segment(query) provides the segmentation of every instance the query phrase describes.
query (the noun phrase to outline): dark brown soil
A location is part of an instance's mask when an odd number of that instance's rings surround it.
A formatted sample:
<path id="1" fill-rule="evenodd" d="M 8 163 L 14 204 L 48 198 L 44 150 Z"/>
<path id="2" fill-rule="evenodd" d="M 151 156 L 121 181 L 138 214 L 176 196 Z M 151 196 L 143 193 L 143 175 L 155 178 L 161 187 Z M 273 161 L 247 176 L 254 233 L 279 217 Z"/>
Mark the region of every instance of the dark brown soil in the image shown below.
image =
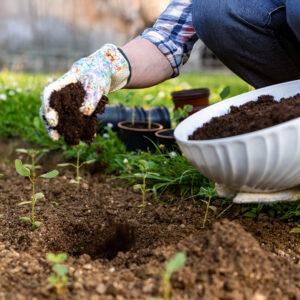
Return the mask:
<path id="1" fill-rule="evenodd" d="M 229 113 L 221 116 L 212 118 L 209 122 L 205 123 L 202 127 L 196 129 L 189 137 L 190 140 L 205 140 L 229 137 L 251 132 L 269 127 L 300 117 L 300 93 L 292 97 L 279 99 L 281 101 L 275 101 L 273 96 L 265 95 L 258 97 L 257 101 L 250 101 L 238 107 L 236 106 L 231 106 Z"/>
<path id="2" fill-rule="evenodd" d="M 102 114 L 108 101 L 107 97 L 103 95 L 94 113 L 89 116 L 86 116 L 81 113 L 79 109 L 81 106 L 86 93 L 81 83 L 77 82 L 78 83 L 71 83 L 59 91 L 55 91 L 51 94 L 50 101 L 50 106 L 57 111 L 59 118 L 59 123 L 55 128 L 64 138 L 66 143 L 72 145 L 77 145 L 81 141 L 88 143 L 92 142 L 95 139 L 97 120 L 96 114 Z"/>
<path id="3" fill-rule="evenodd" d="M 295 223 L 289 223 L 267 217 L 256 219 L 244 218 L 240 210 L 241 206 L 236 205 L 217 218 L 216 217 L 224 208 L 219 200 L 213 201 L 218 211 L 209 213 L 209 220 L 205 228 L 201 228 L 205 207 L 200 198 L 187 200 L 173 199 L 172 204 L 163 204 L 167 196 L 160 196 L 160 202 L 156 202 L 148 195 L 149 205 L 144 208 L 139 207 L 142 201 L 141 194 L 133 191 L 132 187 L 127 188 L 115 179 L 99 174 L 92 176 L 84 172 L 82 182 L 79 192 L 70 181 L 74 175 L 69 171 L 52 180 L 43 180 L 38 183 L 37 191 L 45 193 L 45 198 L 38 202 L 36 208 L 36 218 L 43 223 L 40 228 L 32 231 L 28 224 L 19 220 L 19 216 L 27 216 L 30 212 L 30 206 L 18 206 L 19 202 L 29 200 L 31 191 L 29 181 L 17 174 L 12 165 L 7 153 L 15 153 L 7 141 L 0 144 L 0 172 L 4 174 L 0 182 L 0 299 L 71 299 L 90 299 L 94 300 L 117 299 L 131 299 L 140 300 L 163 296 L 163 288 L 160 275 L 166 261 L 179 251 L 184 251 L 188 259 L 183 269 L 173 274 L 171 281 L 172 299 L 239 300 L 284 299 L 295 300 L 300 299 L 300 235 L 288 233 L 293 228 L 300 225 Z M 47 288 L 49 275 L 53 272 L 45 257 L 48 252 L 56 253 L 66 252 L 70 255 L 67 261 L 69 284 L 59 296 L 52 290 Z M 50 160 L 46 162 L 48 169 Z"/>

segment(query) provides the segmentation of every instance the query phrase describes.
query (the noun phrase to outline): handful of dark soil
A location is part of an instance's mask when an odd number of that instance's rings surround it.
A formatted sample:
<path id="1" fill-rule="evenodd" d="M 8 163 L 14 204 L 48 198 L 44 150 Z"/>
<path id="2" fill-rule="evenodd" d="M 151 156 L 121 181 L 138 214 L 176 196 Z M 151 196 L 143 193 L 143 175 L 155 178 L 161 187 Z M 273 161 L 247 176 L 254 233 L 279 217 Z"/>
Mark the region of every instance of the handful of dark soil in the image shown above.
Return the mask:
<path id="1" fill-rule="evenodd" d="M 229 113 L 221 116 L 212 118 L 209 122 L 203 124 L 203 126 L 198 128 L 189 136 L 189 140 L 206 140 L 229 137 L 251 132 L 266 128 L 300 117 L 300 93 L 288 98 L 283 98 L 279 101 L 275 101 L 273 96 L 265 95 L 258 97 L 257 101 L 250 101 L 238 107 L 236 106 L 231 106 Z"/>
<path id="2" fill-rule="evenodd" d="M 64 136 L 65 142 L 70 145 L 77 145 L 81 141 L 88 143 L 91 143 L 95 137 L 96 133 L 97 118 L 96 114 L 104 114 L 105 106 L 108 102 L 108 98 L 103 95 L 97 106 L 96 110 L 90 116 L 86 116 L 81 113 L 79 109 L 83 102 L 86 92 L 80 82 L 72 83 L 66 86 L 59 91 L 54 91 L 50 97 L 50 106 L 57 111 L 59 118 L 59 123 L 55 128 L 61 136 Z"/>

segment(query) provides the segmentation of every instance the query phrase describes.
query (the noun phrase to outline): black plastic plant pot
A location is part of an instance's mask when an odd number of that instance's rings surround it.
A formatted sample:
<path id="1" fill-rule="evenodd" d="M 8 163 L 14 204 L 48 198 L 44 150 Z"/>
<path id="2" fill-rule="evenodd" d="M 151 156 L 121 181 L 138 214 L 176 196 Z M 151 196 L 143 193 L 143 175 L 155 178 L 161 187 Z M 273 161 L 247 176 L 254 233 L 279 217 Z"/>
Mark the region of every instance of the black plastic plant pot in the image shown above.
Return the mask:
<path id="1" fill-rule="evenodd" d="M 161 145 L 163 146 L 162 148 L 168 150 L 178 150 L 179 148 L 176 142 L 176 140 L 174 136 L 174 129 L 170 129 L 163 129 L 156 132 L 155 133 L 156 138 L 159 145 L 161 148 Z"/>
<path id="2" fill-rule="evenodd" d="M 171 123 L 170 114 L 168 108 L 161 106 L 148 109 L 144 109 L 143 107 L 136 107 L 126 108 L 124 105 L 120 104 L 118 105 L 106 105 L 104 114 L 97 114 L 97 119 L 99 123 L 98 129 L 99 131 L 108 124 L 112 124 L 112 128 L 115 132 L 119 130 L 117 124 L 122 121 L 131 121 L 133 113 L 135 115 L 134 119 L 137 121 L 148 121 L 150 113 L 152 122 L 161 124 L 165 128 L 171 127 Z"/>
<path id="3" fill-rule="evenodd" d="M 122 121 L 117 124 L 119 129 L 119 133 L 120 139 L 125 143 L 127 151 L 136 151 L 141 150 L 146 151 L 150 150 L 150 151 L 155 149 L 156 141 L 155 132 L 163 129 L 163 125 L 155 122 L 151 122 L 151 128 L 148 128 L 148 122 L 144 121 L 135 121 L 133 125 L 131 121 Z"/>

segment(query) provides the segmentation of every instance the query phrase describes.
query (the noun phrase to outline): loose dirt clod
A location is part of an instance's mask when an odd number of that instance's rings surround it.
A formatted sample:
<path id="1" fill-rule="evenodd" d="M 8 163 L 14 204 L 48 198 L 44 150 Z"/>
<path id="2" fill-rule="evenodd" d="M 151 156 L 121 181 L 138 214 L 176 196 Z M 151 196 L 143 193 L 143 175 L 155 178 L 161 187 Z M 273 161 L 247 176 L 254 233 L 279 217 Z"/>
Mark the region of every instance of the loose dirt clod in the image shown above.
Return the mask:
<path id="1" fill-rule="evenodd" d="M 88 143 L 91 143 L 95 137 L 96 132 L 97 118 L 96 114 L 104 114 L 105 106 L 108 102 L 108 98 L 103 95 L 94 113 L 89 116 L 86 116 L 81 113 L 79 109 L 83 102 L 86 92 L 80 82 L 72 83 L 66 86 L 59 91 L 54 91 L 50 97 L 50 106 L 57 111 L 59 118 L 59 123 L 55 128 L 59 133 L 60 135 L 64 137 L 66 143 L 70 145 L 77 145 L 81 141 Z"/>
<path id="2" fill-rule="evenodd" d="M 189 137 L 190 140 L 206 140 L 229 137 L 251 132 L 266 128 L 300 117 L 300 93 L 288 98 L 283 98 L 279 101 L 275 101 L 273 96 L 265 95 L 258 97 L 257 101 L 250 101 L 238 107 L 236 106 L 231 106 L 229 113 L 218 117 L 214 117 L 208 122 L 203 124 L 203 126 L 196 129 Z"/>

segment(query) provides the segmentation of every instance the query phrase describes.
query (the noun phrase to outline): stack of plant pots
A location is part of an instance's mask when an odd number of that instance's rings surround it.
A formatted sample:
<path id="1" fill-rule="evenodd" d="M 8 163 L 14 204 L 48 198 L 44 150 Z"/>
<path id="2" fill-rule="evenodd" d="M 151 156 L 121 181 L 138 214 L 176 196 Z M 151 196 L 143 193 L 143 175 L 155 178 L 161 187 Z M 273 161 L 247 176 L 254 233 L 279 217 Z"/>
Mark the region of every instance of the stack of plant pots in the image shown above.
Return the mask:
<path id="1" fill-rule="evenodd" d="M 128 151 L 133 151 L 142 150 L 146 151 L 155 149 L 157 146 L 162 144 L 167 149 L 171 150 L 178 146 L 177 145 L 173 133 L 174 130 L 171 127 L 171 122 L 168 108 L 162 106 L 149 109 L 145 109 L 142 107 L 134 107 L 128 108 L 121 104 L 117 105 L 106 105 L 104 114 L 98 114 L 97 117 L 99 123 L 98 130 L 99 131 L 109 123 L 112 125 L 112 129 L 116 131 L 121 139 L 125 144 Z M 174 110 L 180 108 L 184 108 L 185 105 L 192 105 L 192 111 L 188 114 L 191 114 L 209 105 L 209 96 L 210 92 L 208 88 L 200 88 L 198 89 L 194 89 L 171 92 L 172 99 L 174 103 Z"/>
<path id="2" fill-rule="evenodd" d="M 107 105 L 105 109 L 105 113 L 97 116 L 99 123 L 99 131 L 109 123 L 112 124 L 112 129 L 116 131 L 121 139 L 125 144 L 128 151 L 145 150 L 153 150 L 157 141 L 154 133 L 164 128 L 170 128 L 171 126 L 170 116 L 168 108 L 162 106 L 149 109 L 145 109 L 142 107 L 136 107 L 126 108 L 123 104 L 118 105 Z"/>

